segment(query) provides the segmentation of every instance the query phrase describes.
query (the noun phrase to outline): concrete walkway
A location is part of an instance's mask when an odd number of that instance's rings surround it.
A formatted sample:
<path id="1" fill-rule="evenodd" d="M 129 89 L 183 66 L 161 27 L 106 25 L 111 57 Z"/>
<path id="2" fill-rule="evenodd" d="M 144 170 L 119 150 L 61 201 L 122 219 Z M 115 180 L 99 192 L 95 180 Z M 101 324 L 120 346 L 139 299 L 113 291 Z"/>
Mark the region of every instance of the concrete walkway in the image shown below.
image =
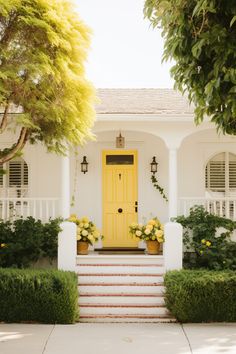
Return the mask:
<path id="1" fill-rule="evenodd" d="M 7 354 L 106 354 L 188 354 L 192 353 L 197 354 L 211 354 L 215 353 L 236 354 L 236 324 L 189 324 L 185 325 L 175 324 L 106 324 L 87 324 L 65 325 L 39 325 L 17 324 L 0 324 L 0 354 Z"/>

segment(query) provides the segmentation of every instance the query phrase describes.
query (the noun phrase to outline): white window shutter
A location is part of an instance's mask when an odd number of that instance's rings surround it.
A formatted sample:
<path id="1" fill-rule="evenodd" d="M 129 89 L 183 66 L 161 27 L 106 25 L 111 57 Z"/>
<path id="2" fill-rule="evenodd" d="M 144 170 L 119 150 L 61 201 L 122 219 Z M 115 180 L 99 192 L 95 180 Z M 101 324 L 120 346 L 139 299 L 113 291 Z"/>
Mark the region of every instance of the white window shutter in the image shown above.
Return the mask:
<path id="1" fill-rule="evenodd" d="M 218 192 L 230 194 L 226 196 L 231 196 L 236 190 L 236 155 L 229 153 L 220 153 L 213 157 L 208 163 L 205 170 L 205 186 L 206 190 L 213 192 Z"/>

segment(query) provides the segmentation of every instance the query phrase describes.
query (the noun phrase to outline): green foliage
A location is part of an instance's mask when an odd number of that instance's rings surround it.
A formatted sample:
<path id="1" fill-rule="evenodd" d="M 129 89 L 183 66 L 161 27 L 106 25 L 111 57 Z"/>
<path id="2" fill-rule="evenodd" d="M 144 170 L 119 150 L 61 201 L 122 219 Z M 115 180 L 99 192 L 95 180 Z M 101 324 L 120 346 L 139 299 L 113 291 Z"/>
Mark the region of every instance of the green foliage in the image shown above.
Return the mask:
<path id="1" fill-rule="evenodd" d="M 77 282 L 77 278 L 76 274 L 72 272 L 54 271 L 5 269 L 0 269 L 0 321 L 9 322 L 35 321 L 45 323 L 58 323 L 67 324 L 74 323 L 77 317 L 78 299 Z"/>
<path id="2" fill-rule="evenodd" d="M 40 220 L 36 220 L 32 217 L 28 217 L 27 219 L 18 219 L 14 221 L 0 222 L 0 267 L 15 267 L 22 268 L 29 267 L 32 262 L 35 262 L 39 259 L 45 257 L 49 257 L 51 260 L 57 256 L 57 244 L 58 234 L 60 230 L 60 219 L 51 220 L 47 223 L 43 224 Z"/>
<path id="3" fill-rule="evenodd" d="M 149 18 L 154 27 L 161 26 L 162 30 L 162 35 L 165 41 L 164 60 L 173 59 L 176 63 L 172 68 L 171 73 L 175 81 L 175 87 L 184 92 L 188 90 L 189 100 L 194 102 L 196 107 L 195 112 L 195 119 L 196 123 L 202 122 L 205 115 L 209 116 L 211 121 L 215 123 L 218 129 L 224 133 L 236 135 L 236 102 L 235 98 L 236 88 L 236 44 L 235 40 L 236 34 L 236 2 L 233 0 L 194 0 L 190 1 L 182 0 L 146 0 L 144 11 L 146 17 Z"/>
<path id="4" fill-rule="evenodd" d="M 178 222 L 181 223 L 184 228 L 184 242 L 187 252 L 185 253 L 184 262 L 186 267 L 195 268 L 205 268 L 218 270 L 225 269 L 231 269 L 236 270 L 236 243 L 230 240 L 231 232 L 236 229 L 236 222 L 225 218 L 213 215 L 204 210 L 203 206 L 195 206 L 190 209 L 190 214 L 188 217 L 180 216 L 174 219 Z"/>
<path id="5" fill-rule="evenodd" d="M 9 122 L 8 113 L 9 107 L 20 107 L 22 112 L 15 117 L 15 121 L 18 127 L 25 128 L 22 132 L 21 141 L 11 147 L 1 151 L 0 156 L 13 154 L 12 158 L 18 149 L 22 149 L 26 139 L 33 143 L 39 141 L 44 143 L 49 151 L 54 151 L 58 153 L 64 153 L 67 149 L 67 144 L 72 145 L 82 144 L 85 138 L 92 137 L 90 130 L 95 116 L 94 105 L 95 99 L 93 86 L 86 80 L 84 65 L 90 40 L 90 31 L 80 19 L 72 2 L 68 0 L 0 0 L 0 104 L 5 110 L 6 116 L 2 121 L 0 128 L 0 133 L 4 131 Z"/>
<path id="6" fill-rule="evenodd" d="M 156 177 L 154 176 L 156 175 L 152 175 L 151 178 L 152 183 L 154 187 L 158 190 L 161 195 L 166 202 L 168 202 L 168 199 L 166 195 L 165 196 L 164 188 L 160 187 L 160 186 Z"/>
<path id="7" fill-rule="evenodd" d="M 166 289 L 165 296 L 165 303 L 170 312 L 181 322 L 224 322 L 236 322 L 236 303 L 235 299 L 236 289 L 236 272 L 232 271 L 204 271 L 182 270 L 169 272 L 165 275 L 164 284 Z"/>

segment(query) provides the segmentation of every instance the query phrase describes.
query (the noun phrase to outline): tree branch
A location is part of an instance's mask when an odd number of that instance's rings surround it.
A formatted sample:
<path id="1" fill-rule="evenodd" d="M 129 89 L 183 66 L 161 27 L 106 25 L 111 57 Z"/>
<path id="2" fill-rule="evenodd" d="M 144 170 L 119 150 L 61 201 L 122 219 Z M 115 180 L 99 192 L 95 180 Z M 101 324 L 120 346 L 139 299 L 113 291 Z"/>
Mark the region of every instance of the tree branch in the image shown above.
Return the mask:
<path id="1" fill-rule="evenodd" d="M 7 149 L 4 150 L 0 152 L 0 164 L 6 163 L 7 162 L 13 158 L 14 158 L 15 155 L 23 149 L 28 139 L 29 135 L 27 128 L 23 127 L 21 130 L 17 143 L 12 146 L 11 148 Z"/>
<path id="2" fill-rule="evenodd" d="M 7 104 L 5 108 L 2 120 L 0 126 L 0 133 L 3 133 L 5 130 L 7 126 L 8 111 L 9 111 L 10 104 L 8 101 Z"/>

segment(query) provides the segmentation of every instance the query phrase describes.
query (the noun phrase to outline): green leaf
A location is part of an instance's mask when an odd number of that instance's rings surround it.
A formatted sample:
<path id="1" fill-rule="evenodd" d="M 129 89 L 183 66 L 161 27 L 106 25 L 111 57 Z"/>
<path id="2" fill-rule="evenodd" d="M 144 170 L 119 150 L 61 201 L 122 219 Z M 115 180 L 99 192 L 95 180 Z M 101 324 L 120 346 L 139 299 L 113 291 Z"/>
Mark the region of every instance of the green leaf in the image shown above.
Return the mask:
<path id="1" fill-rule="evenodd" d="M 236 20 L 236 14 L 232 19 L 230 23 L 230 27 L 232 27 Z"/>

